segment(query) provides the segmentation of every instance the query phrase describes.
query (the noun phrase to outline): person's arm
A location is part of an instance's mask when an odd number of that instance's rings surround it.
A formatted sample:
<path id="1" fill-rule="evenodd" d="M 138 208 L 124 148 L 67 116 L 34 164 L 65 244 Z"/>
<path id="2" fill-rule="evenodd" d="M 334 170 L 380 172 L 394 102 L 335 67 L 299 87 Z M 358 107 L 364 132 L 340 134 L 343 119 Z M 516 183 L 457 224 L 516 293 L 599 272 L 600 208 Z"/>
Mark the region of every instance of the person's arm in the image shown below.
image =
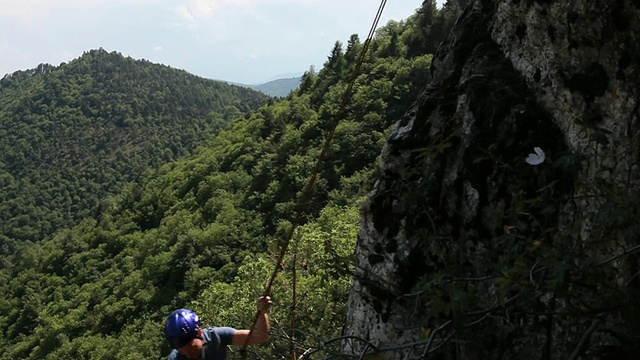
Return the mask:
<path id="1" fill-rule="evenodd" d="M 232 342 L 233 345 L 250 345 L 264 343 L 269 337 L 269 324 L 268 313 L 272 302 L 269 296 L 263 296 L 258 299 L 256 303 L 258 313 L 256 322 L 252 330 L 236 330 L 233 335 Z"/>

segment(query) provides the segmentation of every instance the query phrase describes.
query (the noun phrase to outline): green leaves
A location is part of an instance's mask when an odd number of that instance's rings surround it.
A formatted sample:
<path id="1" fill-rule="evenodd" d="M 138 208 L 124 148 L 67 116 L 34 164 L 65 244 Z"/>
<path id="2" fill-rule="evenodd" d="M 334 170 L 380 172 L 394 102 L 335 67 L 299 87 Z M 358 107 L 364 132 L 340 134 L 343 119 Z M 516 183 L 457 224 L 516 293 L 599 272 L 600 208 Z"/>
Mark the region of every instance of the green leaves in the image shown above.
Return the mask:
<path id="1" fill-rule="evenodd" d="M 359 219 L 357 207 L 352 204 L 348 207 L 328 207 L 323 210 L 318 220 L 302 226 L 289 248 L 274 284 L 272 296 L 275 302 L 270 315 L 274 335 L 270 341 L 271 352 L 264 356 L 277 356 L 289 346 L 284 334 L 291 333 L 289 327 L 292 306 L 296 308 L 296 347 L 303 349 L 316 345 L 316 339 L 325 339 L 338 336 L 344 317 L 345 304 L 351 283 L 352 259 Z M 248 328 L 252 324 L 255 299 L 264 291 L 264 287 L 272 272 L 276 270 L 275 258 L 277 254 L 261 254 L 245 257 L 243 265 L 239 267 L 237 276 L 232 284 L 215 283 L 205 290 L 193 303 L 205 321 L 214 324 L 228 324 L 235 327 Z M 297 294 L 297 302 L 292 304 L 294 290 Z M 293 282 L 293 266 L 296 271 L 296 283 Z"/>
<path id="2" fill-rule="evenodd" d="M 302 217 L 295 265 L 289 251 L 273 290 L 276 301 L 272 315 L 276 331 L 269 357 L 280 357 L 287 350 L 288 323 L 293 295 L 293 267 L 297 272 L 297 345 L 306 348 L 340 333 L 352 270 L 352 257 L 359 221 L 357 203 L 371 188 L 379 154 L 391 124 L 402 116 L 429 78 L 430 56 L 408 57 L 407 25 L 394 22 L 381 33 L 379 43 L 365 60 L 350 103 L 343 109 L 339 109 L 360 44 L 353 36 L 345 53 L 337 42 L 323 70 L 306 74 L 299 89 L 280 102 L 264 105 L 266 98 L 253 92 L 199 78 L 146 62 L 137 62 L 115 53 L 95 50 L 64 66 L 50 68 L 43 74 L 16 74 L 0 83 L 0 151 L 7 156 L 0 158 L 0 213 L 9 216 L 0 222 L 0 292 L 7 295 L 0 303 L 0 358 L 43 359 L 74 358 L 110 359 L 159 358 L 169 352 L 160 334 L 165 315 L 176 307 L 193 306 L 209 324 L 247 327 L 252 320 L 253 305 L 274 265 L 274 258 L 301 202 L 300 193 L 316 163 L 325 137 L 333 125 L 338 124 L 331 147 L 319 169 L 317 181 Z"/>
<path id="3" fill-rule="evenodd" d="M 22 240 L 38 241 L 59 229 L 72 226 L 82 219 L 95 215 L 100 199 L 118 193 L 126 184 L 140 176 L 144 171 L 189 154 L 240 112 L 253 110 L 266 103 L 269 97 L 251 90 L 197 77 L 168 67 L 131 59 L 114 52 L 109 53 L 101 49 L 85 53 L 81 58 L 58 67 L 46 66 L 47 70 L 13 74 L 0 81 L 0 139 L 0 176 L 3 180 L 3 192 L 0 196 L 0 233 Z M 151 209 L 145 226 L 154 225 L 155 215 Z"/>

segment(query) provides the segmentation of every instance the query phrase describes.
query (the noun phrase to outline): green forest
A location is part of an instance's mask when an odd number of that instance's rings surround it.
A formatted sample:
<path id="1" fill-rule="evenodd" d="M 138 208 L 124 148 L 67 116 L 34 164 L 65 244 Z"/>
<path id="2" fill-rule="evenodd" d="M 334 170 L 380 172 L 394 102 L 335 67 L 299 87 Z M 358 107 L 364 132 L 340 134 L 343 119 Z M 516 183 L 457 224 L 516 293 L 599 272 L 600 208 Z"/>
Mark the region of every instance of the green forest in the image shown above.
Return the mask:
<path id="1" fill-rule="evenodd" d="M 406 113 L 429 81 L 431 58 L 468 1 L 450 0 L 440 9 L 433 0 L 426 0 L 409 19 L 381 25 L 370 43 L 353 34 L 345 43 L 337 39 L 322 68 L 304 73 L 299 88 L 284 98 L 273 98 L 252 90 L 190 75 L 186 72 L 100 49 L 88 51 L 76 60 L 56 67 L 45 64 L 0 79 L 0 291 L 0 359 L 161 359 L 171 351 L 161 332 L 167 313 L 185 306 L 198 312 L 204 324 L 249 328 L 255 313 L 254 303 L 273 271 L 287 232 L 294 224 L 297 228 L 273 286 L 272 337 L 267 344 L 250 348 L 251 357 L 281 358 L 289 354 L 291 344 L 299 354 L 340 336 L 348 291 L 352 283 L 352 256 L 359 226 L 359 205 L 376 179 L 377 159 L 392 124 Z M 308 202 L 302 193 L 329 133 L 334 134 Z M 364 48 L 368 48 L 345 108 L 340 107 Z"/>
<path id="2" fill-rule="evenodd" d="M 81 219 L 95 216 L 106 196 L 120 193 L 126 184 L 137 179 L 144 171 L 188 155 L 233 118 L 254 110 L 270 101 L 267 96 L 239 87 L 197 77 L 168 67 L 135 60 L 101 50 L 92 50 L 68 64 L 57 67 L 43 64 L 34 70 L 17 72 L 0 80 L 0 183 L 3 190 L 0 194 L 0 233 L 14 240 L 35 242 L 62 228 L 70 227 Z"/>

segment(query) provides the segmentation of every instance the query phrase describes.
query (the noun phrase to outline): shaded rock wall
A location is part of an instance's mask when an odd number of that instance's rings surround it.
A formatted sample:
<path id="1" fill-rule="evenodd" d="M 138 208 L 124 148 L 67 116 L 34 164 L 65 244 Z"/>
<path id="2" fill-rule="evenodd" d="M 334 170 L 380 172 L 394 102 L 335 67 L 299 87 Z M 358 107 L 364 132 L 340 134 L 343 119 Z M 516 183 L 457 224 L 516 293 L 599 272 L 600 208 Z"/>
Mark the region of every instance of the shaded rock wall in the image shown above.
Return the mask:
<path id="1" fill-rule="evenodd" d="M 381 154 L 381 177 L 362 207 L 362 221 L 357 248 L 357 275 L 349 300 L 348 323 L 344 334 L 354 337 L 343 348 L 353 353 L 376 352 L 380 358 L 504 359 L 632 359 L 640 333 L 634 304 L 638 287 L 635 248 L 638 244 L 640 197 L 637 192 L 639 183 L 640 25 L 640 2 L 633 0 L 476 0 L 464 11 L 448 40 L 442 44 L 432 63 L 432 82 L 404 117 L 397 121 Z M 545 152 L 545 162 L 534 166 L 524 161 L 536 146 Z"/>

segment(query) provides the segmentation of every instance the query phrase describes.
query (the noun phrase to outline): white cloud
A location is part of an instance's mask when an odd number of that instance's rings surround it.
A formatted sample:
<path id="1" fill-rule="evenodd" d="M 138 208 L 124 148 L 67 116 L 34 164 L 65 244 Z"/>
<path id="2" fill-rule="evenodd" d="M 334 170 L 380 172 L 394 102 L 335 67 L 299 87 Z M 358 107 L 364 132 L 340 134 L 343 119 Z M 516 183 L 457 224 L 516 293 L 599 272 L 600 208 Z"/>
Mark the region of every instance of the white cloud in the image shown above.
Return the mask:
<path id="1" fill-rule="evenodd" d="M 184 3 L 176 7 L 176 12 L 180 18 L 190 21 L 199 20 L 207 20 L 216 17 L 224 17 L 221 15 L 234 8 L 246 8 L 250 7 L 256 3 L 256 0 L 185 0 Z"/>
<path id="2" fill-rule="evenodd" d="M 158 0 L 66 0 L 62 1 L 42 0 L 0 0 L 0 17 L 19 18 L 25 20 L 37 20 L 49 16 L 53 10 L 68 9 L 86 9 L 108 4 L 127 4 L 127 5 L 156 2 Z"/>
<path id="3" fill-rule="evenodd" d="M 215 9 L 218 8 L 218 2 L 211 0 L 188 0 L 187 5 L 191 11 L 192 15 L 194 12 L 196 17 L 203 17 L 207 18 L 213 14 Z"/>
<path id="4" fill-rule="evenodd" d="M 78 57 L 84 51 L 100 47 L 174 66 L 201 76 L 248 83 L 258 83 L 276 74 L 307 69 L 312 64 L 319 68 L 336 40 L 346 41 L 351 33 L 367 34 L 378 4 L 366 0 L 91 0 L 0 0 L 0 74 L 34 67 L 41 63 L 57 64 Z M 393 18 L 408 13 L 407 7 L 416 7 L 400 1 L 387 5 L 385 16 Z"/>
<path id="5" fill-rule="evenodd" d="M 188 0 L 183 4 L 176 8 L 176 14 L 181 18 L 188 21 L 192 21 L 211 18 L 214 14 L 218 7 L 218 1 L 214 0 Z"/>
<path id="6" fill-rule="evenodd" d="M 187 6 L 183 5 L 177 7 L 175 11 L 178 16 L 182 19 L 189 21 L 193 21 L 196 19 L 195 18 L 192 14 Z"/>
<path id="7" fill-rule="evenodd" d="M 37 5 L 37 1 L 33 0 L 14 1 L 8 0 L 0 0 L 0 17 L 25 18 L 33 17 L 34 18 L 41 18 L 46 12 L 45 8 Z"/>

